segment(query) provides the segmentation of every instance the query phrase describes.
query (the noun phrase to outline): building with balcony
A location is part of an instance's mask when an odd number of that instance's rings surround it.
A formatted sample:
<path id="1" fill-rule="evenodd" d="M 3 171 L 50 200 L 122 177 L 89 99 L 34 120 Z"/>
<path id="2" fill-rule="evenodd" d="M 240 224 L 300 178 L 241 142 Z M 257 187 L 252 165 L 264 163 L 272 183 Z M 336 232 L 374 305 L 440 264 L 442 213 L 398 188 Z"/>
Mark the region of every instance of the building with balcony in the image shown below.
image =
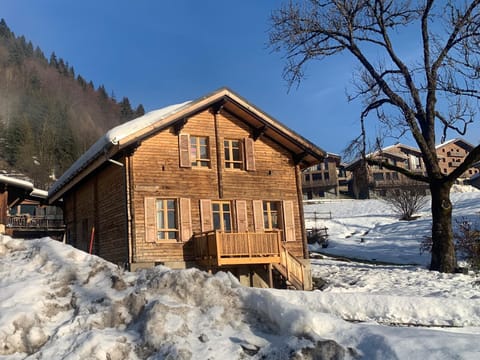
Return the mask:
<path id="1" fill-rule="evenodd" d="M 64 227 L 62 211 L 59 207 L 47 205 L 47 191 L 36 189 L 30 181 L 9 176 L 0 175 L 0 234 L 5 234 L 13 237 L 28 238 L 36 238 L 48 236 L 58 239 L 62 239 L 64 232 Z"/>
<path id="2" fill-rule="evenodd" d="M 436 150 L 439 161 L 439 163 L 442 173 L 448 174 L 458 167 L 461 162 L 465 159 L 469 152 L 473 150 L 474 146 L 463 139 L 453 139 L 437 146 Z M 470 184 L 470 178 L 479 173 L 479 164 L 470 168 L 466 171 L 457 179 L 457 183 L 462 184 Z"/>
<path id="3" fill-rule="evenodd" d="M 174 268 L 199 267 L 210 271 L 229 270 L 246 285 L 275 287 L 290 286 L 300 289 L 311 289 L 311 282 L 302 201 L 302 170 L 323 162 L 327 153 L 228 89 L 224 88 L 201 98 L 157 110 L 112 129 L 100 139 L 61 176 L 49 191 L 49 201 L 54 203 L 62 199 L 66 226 L 67 242 L 78 248 L 89 251 L 132 270 L 161 264 Z"/>
<path id="4" fill-rule="evenodd" d="M 349 172 L 346 171 L 344 164 L 341 164 L 341 159 L 339 155 L 328 153 L 324 161 L 316 165 L 309 167 L 303 171 L 302 182 L 302 188 L 305 199 L 328 198 L 337 198 L 347 193 L 348 189 Z"/>
<path id="5" fill-rule="evenodd" d="M 358 159 L 346 166 L 346 170 L 351 172 L 350 189 L 350 194 L 355 198 L 368 198 L 378 196 L 385 196 L 388 190 L 405 186 L 412 186 L 412 181 L 397 172 L 375 165 L 366 164 L 362 159 Z M 425 174 L 425 166 L 419 150 L 409 146 L 400 143 L 381 149 L 383 150 L 367 155 L 369 156 L 418 173 Z M 427 189 L 426 184 L 420 183 L 416 184 Z"/>

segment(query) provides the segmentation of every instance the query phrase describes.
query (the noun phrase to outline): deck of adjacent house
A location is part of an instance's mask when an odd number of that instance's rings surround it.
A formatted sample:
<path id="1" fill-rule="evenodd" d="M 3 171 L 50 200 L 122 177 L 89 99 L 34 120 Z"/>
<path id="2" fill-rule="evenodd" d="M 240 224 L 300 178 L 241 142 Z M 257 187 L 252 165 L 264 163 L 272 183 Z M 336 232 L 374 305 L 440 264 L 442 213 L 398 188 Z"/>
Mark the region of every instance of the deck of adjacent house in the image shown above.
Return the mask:
<path id="1" fill-rule="evenodd" d="M 200 265 L 210 269 L 225 266 L 252 265 L 268 265 L 270 270 L 273 268 L 279 272 L 291 285 L 298 289 L 307 289 L 309 286 L 306 266 L 303 262 L 288 251 L 282 240 L 282 231 L 256 233 L 254 232 L 232 233 L 217 231 L 210 231 L 194 235 L 194 244 L 196 260 Z"/>
<path id="2" fill-rule="evenodd" d="M 45 236 L 49 236 L 57 238 L 62 236 L 65 230 L 63 219 L 54 218 L 50 218 L 46 216 L 37 216 L 20 215 L 16 216 L 7 216 L 6 233 L 9 235 L 16 237 L 24 237 L 28 238 Z"/>

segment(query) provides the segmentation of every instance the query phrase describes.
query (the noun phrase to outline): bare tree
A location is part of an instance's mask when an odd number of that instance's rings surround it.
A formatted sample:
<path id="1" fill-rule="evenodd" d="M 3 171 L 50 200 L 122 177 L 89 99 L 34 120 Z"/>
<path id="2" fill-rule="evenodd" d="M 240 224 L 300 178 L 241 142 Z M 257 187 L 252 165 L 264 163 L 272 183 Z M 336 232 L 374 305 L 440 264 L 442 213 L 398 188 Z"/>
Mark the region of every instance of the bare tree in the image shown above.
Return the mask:
<path id="1" fill-rule="evenodd" d="M 419 183 L 412 181 L 405 181 L 403 184 L 393 187 L 387 191 L 383 200 L 393 208 L 396 213 L 400 216 L 400 220 L 405 220 L 409 221 L 414 219 L 414 215 L 426 205 L 427 201 L 425 190 Z"/>
<path id="2" fill-rule="evenodd" d="M 290 85 L 300 82 L 304 74 L 305 65 L 311 60 L 320 60 L 342 53 L 349 53 L 358 61 L 359 69 L 356 73 L 355 89 L 352 98 L 362 98 L 364 106 L 359 118 L 363 121 L 368 115 L 375 115 L 384 131 L 400 136 L 408 132 L 413 137 L 422 153 L 428 175 L 417 174 L 391 164 L 380 162 L 383 167 L 397 171 L 412 179 L 430 184 L 432 219 L 432 248 L 431 269 L 446 272 L 453 272 L 456 266 L 456 259 L 453 238 L 450 193 L 451 186 L 458 177 L 480 158 L 480 146 L 476 147 L 454 171 L 448 175 L 441 173 L 435 147 L 438 131 L 442 142 L 450 131 L 464 135 L 474 119 L 479 98 L 480 56 L 480 0 L 301 0 L 290 2 L 273 12 L 270 44 L 274 50 L 286 53 L 286 63 L 283 75 Z M 410 60 L 415 52 L 408 53 L 408 58 L 402 59 L 395 45 L 402 33 L 413 29 L 418 30 L 418 41 L 421 51 L 416 59 Z M 371 163 L 379 164 L 379 160 L 367 159 Z"/>

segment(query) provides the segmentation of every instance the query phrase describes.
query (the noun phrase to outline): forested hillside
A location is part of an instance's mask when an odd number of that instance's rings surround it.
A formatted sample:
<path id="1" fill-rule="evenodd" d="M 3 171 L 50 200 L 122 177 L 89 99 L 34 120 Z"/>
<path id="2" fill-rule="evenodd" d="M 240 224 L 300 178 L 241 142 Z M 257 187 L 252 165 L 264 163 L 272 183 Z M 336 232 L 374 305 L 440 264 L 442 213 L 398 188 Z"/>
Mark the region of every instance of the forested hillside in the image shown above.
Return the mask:
<path id="1" fill-rule="evenodd" d="M 129 99 L 125 97 L 120 101 L 109 95 L 103 85 L 96 86 L 75 72 L 74 67 L 54 53 L 47 58 L 39 47 L 34 45 L 23 36 L 16 36 L 8 27 L 3 18 L 0 22 L 0 171 L 6 166 L 28 175 L 33 181 L 36 187 L 46 189 L 53 180 L 51 175 L 59 176 L 94 142 L 109 129 L 121 123 L 144 114 L 144 110 L 142 105 L 132 109 Z"/>

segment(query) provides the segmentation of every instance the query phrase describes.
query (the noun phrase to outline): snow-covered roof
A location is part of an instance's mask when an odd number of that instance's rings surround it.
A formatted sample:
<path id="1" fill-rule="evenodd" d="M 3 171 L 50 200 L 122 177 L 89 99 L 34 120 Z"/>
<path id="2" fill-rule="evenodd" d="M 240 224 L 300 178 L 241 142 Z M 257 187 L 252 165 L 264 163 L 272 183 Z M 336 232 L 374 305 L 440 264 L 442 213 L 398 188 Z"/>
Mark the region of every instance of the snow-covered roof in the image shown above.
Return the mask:
<path id="1" fill-rule="evenodd" d="M 465 149 L 469 151 L 475 147 L 470 143 L 462 139 L 458 138 L 454 138 L 438 145 L 436 147 L 437 150 L 443 147 L 453 143 L 462 143 L 469 149 Z M 460 144 L 459 146 L 461 146 Z"/>
<path id="2" fill-rule="evenodd" d="M 0 183 L 4 183 L 5 184 L 10 185 L 27 190 L 29 190 L 33 191 L 34 187 L 34 186 L 31 182 L 15 178 L 9 177 L 2 175 L 0 175 Z"/>
<path id="3" fill-rule="evenodd" d="M 143 116 L 120 125 L 110 130 L 94 144 L 55 182 L 49 190 L 49 201 L 53 202 L 62 196 L 66 189 L 67 184 L 71 186 L 89 173 L 119 150 L 155 132 L 163 129 L 182 119 L 184 119 L 201 110 L 218 104 L 249 119 L 255 127 L 266 133 L 275 140 L 282 142 L 293 153 L 299 155 L 307 165 L 317 162 L 325 157 L 326 153 L 321 149 L 254 106 L 227 88 L 222 88 L 210 94 L 193 101 L 189 101 L 165 107 L 148 113 Z"/>
<path id="4" fill-rule="evenodd" d="M 149 112 L 142 116 L 115 127 L 110 130 L 98 140 L 79 158 L 72 165 L 51 187 L 48 192 L 50 195 L 55 193 L 58 190 L 79 172 L 97 158 L 108 151 L 111 146 L 119 144 L 120 141 L 139 131 L 159 122 L 168 116 L 176 112 L 190 103 L 189 101 L 178 104 L 170 105 L 160 109 Z"/>
<path id="5" fill-rule="evenodd" d="M 47 199 L 48 195 L 48 191 L 38 189 L 34 187 L 33 183 L 28 181 L 11 177 L 0 175 L 0 183 L 6 184 L 18 188 L 23 189 L 27 191 L 30 197 L 38 198 L 43 199 Z"/>

